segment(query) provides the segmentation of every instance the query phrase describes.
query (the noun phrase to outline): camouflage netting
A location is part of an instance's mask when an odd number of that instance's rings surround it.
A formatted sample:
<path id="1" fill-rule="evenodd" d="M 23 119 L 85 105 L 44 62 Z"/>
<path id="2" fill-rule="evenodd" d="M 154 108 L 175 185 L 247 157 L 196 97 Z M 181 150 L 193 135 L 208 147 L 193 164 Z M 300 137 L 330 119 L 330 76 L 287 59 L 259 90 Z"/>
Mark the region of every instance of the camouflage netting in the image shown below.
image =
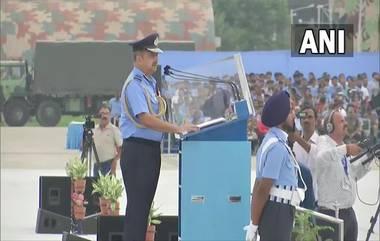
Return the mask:
<path id="1" fill-rule="evenodd" d="M 142 1 L 130 0 L 116 1 L 94 0 L 73 1 L 51 0 L 32 0 L 28 1 L 14 0 L 1 0 L 1 60 L 26 58 L 30 62 L 33 58 L 35 42 L 39 40 L 60 41 L 121 40 L 125 41 L 135 40 L 154 31 L 158 32 L 162 40 L 181 40 L 194 41 L 197 50 L 215 50 L 214 18 L 211 0 L 195 0 L 191 1 L 171 0 Z"/>
<path id="2" fill-rule="evenodd" d="M 380 46 L 379 45 L 380 41 L 379 34 L 379 4 L 380 0 L 335 0 L 334 5 L 334 13 L 341 19 L 341 23 L 352 24 L 354 25 L 354 30 L 355 34 L 354 39 L 354 50 L 361 51 L 379 51 Z M 362 39 L 360 49 L 358 46 L 359 41 L 358 40 L 358 29 L 359 24 L 360 8 L 362 8 L 361 17 L 361 25 Z"/>

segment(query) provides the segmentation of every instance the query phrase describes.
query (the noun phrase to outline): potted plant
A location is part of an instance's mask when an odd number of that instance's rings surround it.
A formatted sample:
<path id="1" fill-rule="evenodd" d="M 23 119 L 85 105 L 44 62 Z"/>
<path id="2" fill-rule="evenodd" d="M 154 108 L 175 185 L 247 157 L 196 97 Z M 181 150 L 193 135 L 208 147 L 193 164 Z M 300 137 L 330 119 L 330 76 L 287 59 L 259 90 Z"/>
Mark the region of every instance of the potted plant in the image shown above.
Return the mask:
<path id="1" fill-rule="evenodd" d="M 73 194 L 72 192 L 71 198 L 73 202 L 73 214 L 75 219 L 78 220 L 83 220 L 85 216 L 86 210 L 86 209 L 84 206 L 85 203 L 83 194 L 78 194 L 74 192 Z"/>
<path id="2" fill-rule="evenodd" d="M 312 220 L 312 216 L 310 212 L 299 212 L 297 211 L 295 215 L 295 223 L 294 227 L 292 231 L 292 240 L 295 241 L 318 241 L 318 236 L 320 231 L 327 230 L 331 230 L 333 231 L 334 229 L 328 226 L 319 226 L 315 224 Z"/>
<path id="3" fill-rule="evenodd" d="M 148 224 L 146 236 L 146 241 L 154 241 L 154 238 L 156 230 L 156 225 L 160 224 L 162 222 L 158 219 L 161 215 L 161 213 L 157 213 L 158 210 L 159 209 L 154 207 L 154 202 L 152 202 L 148 217 Z"/>
<path id="4" fill-rule="evenodd" d="M 83 162 L 79 159 L 78 158 L 74 158 L 69 161 L 66 165 L 65 169 L 68 176 L 71 177 L 73 184 L 75 193 L 84 193 L 85 189 L 86 181 L 85 179 L 87 171 L 87 161 Z"/>
<path id="5" fill-rule="evenodd" d="M 110 204 L 110 211 L 111 215 L 119 215 L 120 205 L 118 201 L 118 200 L 122 195 L 123 190 L 124 192 L 124 188 L 121 180 L 116 178 L 116 176 L 107 174 L 110 176 L 108 188 L 109 188 L 108 193 L 109 198 L 111 203 Z"/>
<path id="6" fill-rule="evenodd" d="M 110 191 L 109 193 L 110 188 L 109 188 L 111 177 L 110 175 L 104 175 L 99 171 L 98 179 L 91 185 L 93 185 L 93 189 L 92 194 L 98 193 L 99 195 L 99 204 L 101 212 L 101 215 L 109 215 L 110 203 Z"/>

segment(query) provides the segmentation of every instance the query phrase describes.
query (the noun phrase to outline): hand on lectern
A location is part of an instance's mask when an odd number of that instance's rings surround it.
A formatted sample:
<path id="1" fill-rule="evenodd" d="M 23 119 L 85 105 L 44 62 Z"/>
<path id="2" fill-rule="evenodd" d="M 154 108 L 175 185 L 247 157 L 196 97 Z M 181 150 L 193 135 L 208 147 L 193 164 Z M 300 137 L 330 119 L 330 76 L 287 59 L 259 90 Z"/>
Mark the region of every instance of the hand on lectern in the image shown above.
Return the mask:
<path id="1" fill-rule="evenodd" d="M 259 241 L 260 239 L 259 235 L 258 234 L 258 227 L 257 225 L 253 225 L 251 221 L 250 224 L 244 227 L 244 229 L 246 232 L 246 241 Z"/>
<path id="2" fill-rule="evenodd" d="M 200 131 L 199 130 L 200 128 L 196 125 L 190 123 L 186 123 L 186 121 L 184 124 L 179 127 L 178 133 L 184 135 L 190 132 Z"/>

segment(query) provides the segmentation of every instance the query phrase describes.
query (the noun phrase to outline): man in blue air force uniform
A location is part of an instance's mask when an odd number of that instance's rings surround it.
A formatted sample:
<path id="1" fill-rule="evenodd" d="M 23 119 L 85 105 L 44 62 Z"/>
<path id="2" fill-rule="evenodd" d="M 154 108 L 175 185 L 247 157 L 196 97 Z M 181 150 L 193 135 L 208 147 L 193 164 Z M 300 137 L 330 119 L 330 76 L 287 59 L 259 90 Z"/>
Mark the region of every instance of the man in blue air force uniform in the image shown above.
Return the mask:
<path id="1" fill-rule="evenodd" d="M 251 223 L 243 229 L 247 230 L 246 237 L 246 241 L 256 240 L 259 233 L 261 241 L 278 240 L 285 241 L 290 240 L 295 211 L 295 206 L 298 206 L 304 195 L 303 191 L 297 188 L 298 184 L 297 173 L 301 172 L 298 165 L 287 142 L 288 134 L 294 131 L 294 123 L 295 117 L 294 106 L 287 92 L 283 91 L 271 97 L 264 105 L 262 116 L 262 122 L 270 128 L 257 152 L 256 161 L 256 178 L 254 186 L 251 207 Z"/>
<path id="2" fill-rule="evenodd" d="M 183 133 L 199 130 L 197 126 L 190 124 L 186 124 L 179 126 L 162 120 L 166 110 L 166 103 L 159 93 L 155 80 L 152 75 L 157 70 L 158 54 L 163 52 L 158 47 L 158 34 L 154 33 L 137 42 L 132 43 L 134 58 L 134 67 L 127 79 L 123 87 L 121 95 L 122 111 L 120 122 L 120 127 L 123 140 L 120 164 L 127 195 L 126 217 L 124 227 L 124 241 L 144 241 L 147 228 L 147 218 L 155 193 L 159 177 L 161 162 L 161 157 L 160 144 L 163 132 L 174 133 Z"/>

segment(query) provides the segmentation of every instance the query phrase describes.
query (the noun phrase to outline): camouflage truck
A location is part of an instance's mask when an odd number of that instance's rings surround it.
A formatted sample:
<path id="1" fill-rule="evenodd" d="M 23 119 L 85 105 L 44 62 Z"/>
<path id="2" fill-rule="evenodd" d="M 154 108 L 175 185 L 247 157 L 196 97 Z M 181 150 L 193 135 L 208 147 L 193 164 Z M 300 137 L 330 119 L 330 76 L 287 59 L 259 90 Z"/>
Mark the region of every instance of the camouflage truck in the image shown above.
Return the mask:
<path id="1" fill-rule="evenodd" d="M 27 72 L 28 66 L 26 61 L 0 61 L 0 112 L 4 111 L 6 100 L 10 100 L 11 98 L 18 99 L 20 98 L 22 100 L 13 100 L 10 102 L 15 102 L 15 104 L 8 105 L 7 109 L 15 105 L 19 107 L 13 109 L 12 113 L 7 113 L 6 116 L 13 115 L 9 118 L 19 119 L 24 121 L 25 115 L 24 113 L 28 110 L 28 107 L 22 99 L 27 95 L 27 88 L 26 83 L 28 73 Z"/>
<path id="2" fill-rule="evenodd" d="M 38 122 L 41 126 L 55 126 L 59 121 L 62 114 L 78 115 L 83 114 L 95 114 L 98 108 L 103 102 L 107 101 L 121 90 L 124 81 L 133 67 L 133 54 L 132 49 L 128 42 L 111 41 L 111 42 L 94 41 L 88 42 L 52 42 L 40 41 L 36 45 L 33 67 L 33 71 L 29 71 L 27 61 L 10 61 L 2 63 L 1 68 L 5 78 L 1 80 L 3 91 L 3 111 L 5 122 L 11 126 L 21 126 L 25 124 L 31 115 L 35 115 Z M 194 50 L 194 42 L 164 42 L 159 46 L 164 50 Z M 156 74 L 156 78 L 160 80 L 160 69 Z"/>
<path id="3" fill-rule="evenodd" d="M 8 71 L 19 71 L 19 76 L 0 80 L 0 107 L 3 112 L 6 123 L 12 126 L 23 126 L 31 115 L 36 115 L 37 121 L 44 126 L 53 126 L 58 122 L 62 113 L 82 114 L 93 111 L 98 102 L 114 95 L 131 67 L 131 53 L 125 48 L 119 46 L 126 55 L 122 58 L 106 58 L 110 61 L 102 63 L 95 55 L 83 67 L 93 74 L 90 70 L 92 65 L 104 71 L 104 75 L 96 74 L 97 80 L 89 76 L 83 77 L 82 67 L 78 69 L 73 63 L 82 58 L 72 50 L 74 42 L 85 42 L 102 53 L 99 42 L 122 42 L 133 41 L 153 32 L 159 32 L 161 41 L 170 40 L 167 50 L 215 50 L 214 20 L 211 0 L 202 0 L 182 1 L 178 0 L 140 1 L 131 0 L 119 1 L 81 0 L 83 1 L 39 0 L 24 1 L 20 0 L 1 0 L 1 31 L 0 35 L 1 47 L 1 66 Z M 66 55 L 65 51 L 72 53 L 71 58 Z M 110 83 L 104 86 L 101 81 Z M 28 71 L 28 63 L 32 71 Z M 68 49 L 63 52 L 60 48 Z M 120 61 L 124 61 L 122 68 Z"/>

